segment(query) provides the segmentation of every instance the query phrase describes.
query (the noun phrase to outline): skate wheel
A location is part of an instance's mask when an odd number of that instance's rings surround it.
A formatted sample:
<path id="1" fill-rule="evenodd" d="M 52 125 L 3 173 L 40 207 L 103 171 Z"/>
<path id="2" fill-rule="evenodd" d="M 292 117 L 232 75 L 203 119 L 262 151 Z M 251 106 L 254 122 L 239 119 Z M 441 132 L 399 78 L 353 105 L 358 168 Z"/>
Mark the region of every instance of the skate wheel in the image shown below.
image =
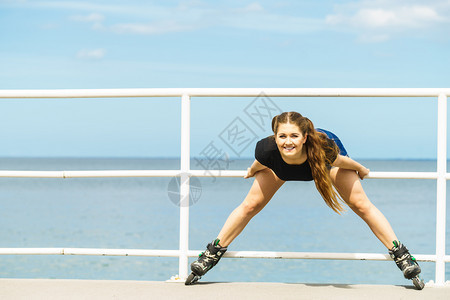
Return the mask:
<path id="1" fill-rule="evenodd" d="M 196 275 L 195 273 L 191 273 L 187 278 L 185 282 L 185 285 L 191 285 L 196 283 L 201 277 Z"/>
<path id="2" fill-rule="evenodd" d="M 425 287 L 424 281 L 418 276 L 420 275 L 415 276 L 412 280 L 413 282 L 413 283 L 416 288 L 416 289 L 421 290 Z"/>

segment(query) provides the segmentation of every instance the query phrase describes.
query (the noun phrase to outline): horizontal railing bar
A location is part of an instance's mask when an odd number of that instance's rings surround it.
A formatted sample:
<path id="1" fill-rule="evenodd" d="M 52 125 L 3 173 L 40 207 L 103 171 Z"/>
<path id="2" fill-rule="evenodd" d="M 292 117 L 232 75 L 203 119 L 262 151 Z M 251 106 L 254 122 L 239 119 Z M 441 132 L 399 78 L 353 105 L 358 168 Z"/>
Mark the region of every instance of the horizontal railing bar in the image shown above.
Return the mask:
<path id="1" fill-rule="evenodd" d="M 75 171 L 26 171 L 0 170 L 0 177 L 23 178 L 83 178 L 114 177 L 169 177 L 180 176 L 182 170 L 97 170 Z M 366 178 L 389 179 L 437 179 L 437 172 L 371 172 Z M 241 170 L 191 170 L 187 173 L 191 176 L 202 177 L 243 177 L 248 172 Z M 447 173 L 446 178 L 450 180 L 450 173 Z"/>
<path id="2" fill-rule="evenodd" d="M 2 170 L 0 173 L 0 177 L 27 178 L 82 178 L 109 177 L 170 177 L 179 176 L 181 170 L 103 170 L 81 171 L 14 171 Z"/>
<path id="3" fill-rule="evenodd" d="M 437 172 L 378 172 L 374 171 L 369 173 L 369 175 L 364 178 L 381 179 L 437 179 Z M 449 180 L 450 178 L 450 174 L 448 174 L 449 176 Z"/>
<path id="4" fill-rule="evenodd" d="M 271 97 L 436 97 L 441 94 L 450 95 L 450 88 L 126 88 L 124 89 L 71 89 L 35 90 L 0 90 L 0 98 L 106 98 L 129 97 L 180 97 L 184 95 L 188 95 L 192 97 L 256 97 L 262 94 Z"/>
<path id="5" fill-rule="evenodd" d="M 133 249 L 108 249 L 86 248 L 0 248 L 0 255 L 82 255 L 105 256 L 142 256 L 165 257 L 179 257 L 179 250 L 155 250 Z"/>
<path id="6" fill-rule="evenodd" d="M 65 248 L 64 251 L 64 255 L 90 255 L 113 256 L 136 256 L 159 257 L 179 257 L 180 251 L 178 250 L 152 250 L 130 249 L 95 249 L 73 248 Z"/>
<path id="7" fill-rule="evenodd" d="M 110 249 L 88 248 L 0 248 L 0 255 L 81 255 L 104 256 L 136 256 L 159 257 L 177 257 L 181 254 L 179 250 L 157 250 L 135 249 Z M 333 253 L 311 252 L 284 252 L 262 251 L 229 251 L 223 256 L 230 258 L 253 258 L 276 259 L 308 259 L 341 260 L 370 260 L 381 261 L 392 260 L 388 254 L 368 253 Z M 418 261 L 423 261 L 432 262 L 436 261 L 436 255 L 414 255 Z M 188 250 L 188 257 L 197 257 L 201 250 Z M 446 255 L 445 261 L 450 263 L 450 255 Z"/>
<path id="8" fill-rule="evenodd" d="M 64 253 L 63 248 L 0 248 L 0 255 L 63 255 Z"/>
<path id="9" fill-rule="evenodd" d="M 370 260 L 383 261 L 392 260 L 388 254 L 368 253 L 339 253 L 305 252 L 282 252 L 260 251 L 229 251 L 225 253 L 224 257 L 235 258 L 255 258 L 278 259 L 315 259 L 338 260 Z M 417 260 L 431 262 L 436 261 L 436 255 L 413 255 Z M 194 254 L 199 252 L 191 251 L 190 254 Z M 450 261 L 450 255 L 446 258 Z"/>

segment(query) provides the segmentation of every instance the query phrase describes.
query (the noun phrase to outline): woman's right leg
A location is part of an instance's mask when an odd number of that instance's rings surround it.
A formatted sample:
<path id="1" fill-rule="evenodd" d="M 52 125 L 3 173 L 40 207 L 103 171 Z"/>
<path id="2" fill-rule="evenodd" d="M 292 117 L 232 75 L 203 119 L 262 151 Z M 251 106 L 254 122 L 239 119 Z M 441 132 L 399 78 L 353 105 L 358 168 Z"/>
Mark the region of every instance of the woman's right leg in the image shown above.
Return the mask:
<path id="1" fill-rule="evenodd" d="M 249 192 L 243 202 L 231 213 L 217 238 L 207 246 L 206 250 L 202 252 L 198 259 L 191 264 L 191 269 L 193 273 L 187 278 L 185 284 L 188 285 L 195 283 L 200 277 L 207 273 L 210 269 L 216 265 L 227 250 L 228 245 L 239 235 L 248 223 L 258 212 L 262 210 L 271 199 L 277 190 L 283 185 L 284 181 L 280 180 L 270 169 L 265 169 L 256 173 L 254 182 Z"/>
<path id="2" fill-rule="evenodd" d="M 231 213 L 224 225 L 217 238 L 220 240 L 220 246 L 226 247 L 238 236 L 253 217 L 262 210 L 271 199 L 276 192 L 283 184 L 285 182 L 277 177 L 271 169 L 265 169 L 255 174 L 255 179 L 251 188 L 243 202 Z"/>

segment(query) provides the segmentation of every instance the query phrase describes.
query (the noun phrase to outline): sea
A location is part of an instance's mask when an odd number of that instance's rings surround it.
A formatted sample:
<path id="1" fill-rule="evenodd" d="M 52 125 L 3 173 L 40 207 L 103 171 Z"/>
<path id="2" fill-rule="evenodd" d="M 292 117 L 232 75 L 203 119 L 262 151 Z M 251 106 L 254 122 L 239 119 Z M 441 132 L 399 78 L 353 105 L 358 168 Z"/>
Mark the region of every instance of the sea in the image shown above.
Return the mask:
<path id="1" fill-rule="evenodd" d="M 179 246 L 179 205 L 173 200 L 174 178 L 158 178 L 0 178 L 0 248 L 92 248 L 176 250 Z M 371 253 L 387 253 L 386 249 L 376 238 L 365 223 L 349 209 L 340 216 L 327 207 L 311 182 L 286 182 L 260 214 L 252 219 L 241 235 L 229 247 L 229 251 L 346 252 Z M 277 282 L 323 284 L 409 284 L 392 261 L 360 261 L 236 258 L 225 258 L 201 280 L 217 282 Z M 178 273 L 178 259 L 161 257 L 41 255 L 0 255 L 0 278 L 36 278 L 165 281 Z M 399 238 L 410 250 L 412 254 L 435 254 L 436 212 L 436 181 L 413 179 L 366 179 L 362 183 L 369 198 L 387 217 Z M 243 201 L 254 179 L 209 177 L 195 178 L 195 191 L 190 208 L 189 248 L 200 252 L 216 237 L 229 214 Z M 165 158 L 0 158 L 0 170 L 118 170 L 179 169 L 181 160 Z M 361 160 L 363 164 L 373 171 L 436 171 L 436 162 L 432 160 Z M 434 280 L 435 263 L 421 262 L 424 281 Z M 236 159 L 226 167 L 231 170 L 244 170 L 251 165 L 251 159 Z M 194 158 L 191 162 L 191 169 L 202 169 Z M 450 231 L 447 224 L 447 249 L 450 249 Z M 450 279 L 450 268 L 446 267 L 446 279 Z"/>

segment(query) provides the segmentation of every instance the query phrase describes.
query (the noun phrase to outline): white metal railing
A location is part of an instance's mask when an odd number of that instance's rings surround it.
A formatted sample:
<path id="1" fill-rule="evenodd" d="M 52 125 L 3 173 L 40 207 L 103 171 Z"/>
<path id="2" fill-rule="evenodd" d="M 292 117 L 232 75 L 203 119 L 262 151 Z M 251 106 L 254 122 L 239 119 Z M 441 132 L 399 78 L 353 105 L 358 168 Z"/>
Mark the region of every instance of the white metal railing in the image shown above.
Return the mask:
<path id="1" fill-rule="evenodd" d="M 450 93 L 450 88 L 265 88 L 153 88 L 149 89 L 73 89 L 51 90 L 0 90 L 0 99 L 35 98 L 102 98 L 133 97 L 181 97 L 181 164 L 179 170 L 126 170 L 64 171 L 0 171 L 0 177 L 78 178 L 97 177 L 164 177 L 181 176 L 180 199 L 180 242 L 178 250 L 103 249 L 73 248 L 0 248 L 0 254 L 28 254 L 37 255 L 41 254 L 80 255 L 112 255 L 137 256 L 179 257 L 179 276 L 184 279 L 188 274 L 188 257 L 195 257 L 201 250 L 189 250 L 189 180 L 190 176 L 206 177 L 210 176 L 219 177 L 243 177 L 247 171 L 215 170 L 190 170 L 190 105 L 191 97 L 256 97 L 262 95 L 270 97 L 432 97 L 438 99 L 437 142 L 437 172 L 371 172 L 367 178 L 437 179 L 436 243 L 436 253 L 429 255 L 414 255 L 420 261 L 435 262 L 435 285 L 445 285 L 445 263 L 450 261 L 450 256 L 445 254 L 446 220 L 446 180 L 450 180 L 450 175 L 446 170 L 447 154 L 447 98 Z M 361 260 L 390 260 L 389 256 L 385 254 L 363 253 L 320 253 L 298 252 L 240 251 L 228 251 L 224 257 L 253 258 L 318 259 Z"/>

